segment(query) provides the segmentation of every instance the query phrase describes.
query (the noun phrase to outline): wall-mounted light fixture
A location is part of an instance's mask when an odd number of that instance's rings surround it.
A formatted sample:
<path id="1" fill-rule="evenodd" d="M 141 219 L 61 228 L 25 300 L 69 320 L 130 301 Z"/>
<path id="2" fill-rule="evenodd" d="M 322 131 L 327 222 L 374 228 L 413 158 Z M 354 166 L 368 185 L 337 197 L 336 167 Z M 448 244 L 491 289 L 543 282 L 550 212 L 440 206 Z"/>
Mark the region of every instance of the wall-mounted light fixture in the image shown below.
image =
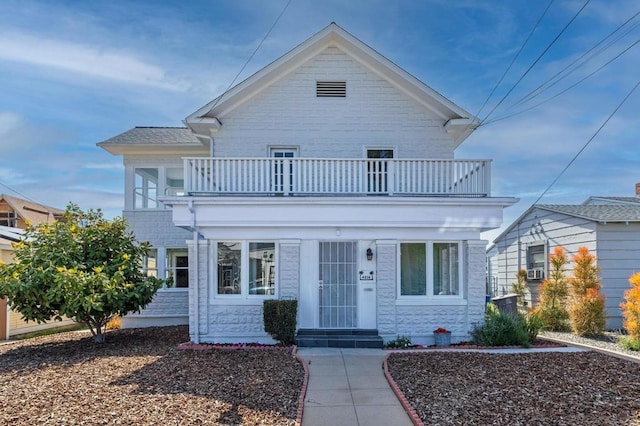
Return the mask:
<path id="1" fill-rule="evenodd" d="M 371 248 L 368 248 L 366 251 L 366 257 L 368 261 L 371 261 L 373 258 L 373 252 Z"/>

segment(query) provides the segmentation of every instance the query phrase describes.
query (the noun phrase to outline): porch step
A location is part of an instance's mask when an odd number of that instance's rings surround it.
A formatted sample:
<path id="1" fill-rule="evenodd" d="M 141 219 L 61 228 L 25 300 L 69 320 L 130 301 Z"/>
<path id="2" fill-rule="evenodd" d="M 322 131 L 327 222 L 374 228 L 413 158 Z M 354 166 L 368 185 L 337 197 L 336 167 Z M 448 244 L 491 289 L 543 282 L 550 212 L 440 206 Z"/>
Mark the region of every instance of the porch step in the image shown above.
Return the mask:
<path id="1" fill-rule="evenodd" d="M 348 348 L 383 348 L 383 340 L 378 334 L 377 329 L 299 329 L 296 338 L 297 347 L 325 347 Z"/>

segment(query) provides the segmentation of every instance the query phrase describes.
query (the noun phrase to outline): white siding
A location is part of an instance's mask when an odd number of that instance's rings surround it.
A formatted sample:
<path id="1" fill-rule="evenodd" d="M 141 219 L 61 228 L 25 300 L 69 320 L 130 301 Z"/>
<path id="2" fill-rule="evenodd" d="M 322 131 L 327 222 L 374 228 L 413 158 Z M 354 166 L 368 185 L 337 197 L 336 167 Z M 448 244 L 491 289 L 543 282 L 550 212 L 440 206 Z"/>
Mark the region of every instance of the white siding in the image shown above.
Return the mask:
<path id="1" fill-rule="evenodd" d="M 223 127 L 215 136 L 213 152 L 215 157 L 263 157 L 268 155 L 268 146 L 297 146 L 301 157 L 360 158 L 364 157 L 364 147 L 397 147 L 397 158 L 453 158 L 453 142 L 443 127 L 443 121 L 335 47 L 326 50 L 274 84 L 228 115 L 220 117 Z M 316 98 L 316 80 L 347 80 L 347 98 Z"/>
<path id="2" fill-rule="evenodd" d="M 521 218 L 519 222 L 512 226 L 511 230 L 495 242 L 496 249 L 490 261 L 494 268 L 493 273 L 497 278 L 498 295 L 511 294 L 511 286 L 519 269 L 526 269 L 527 253 L 527 246 L 537 244 L 545 244 L 548 253 L 552 253 L 556 246 L 562 246 L 569 254 L 569 261 L 577 251 L 579 247 L 585 246 L 595 255 L 596 241 L 595 222 L 545 210 L 534 208 L 530 213 Z M 529 306 L 534 306 L 538 295 L 538 286 L 541 281 L 530 281 L 527 299 Z M 571 270 L 570 262 L 567 266 L 567 275 Z M 548 261 L 544 272 L 548 274 Z"/>
<path id="3" fill-rule="evenodd" d="M 622 319 L 619 305 L 623 300 L 624 292 L 630 288 L 628 280 L 633 273 L 640 271 L 640 224 L 632 223 L 628 224 L 598 224 L 597 231 L 597 255 L 603 292 L 607 298 L 605 302 L 608 316 L 607 327 L 617 329 L 622 327 Z"/>

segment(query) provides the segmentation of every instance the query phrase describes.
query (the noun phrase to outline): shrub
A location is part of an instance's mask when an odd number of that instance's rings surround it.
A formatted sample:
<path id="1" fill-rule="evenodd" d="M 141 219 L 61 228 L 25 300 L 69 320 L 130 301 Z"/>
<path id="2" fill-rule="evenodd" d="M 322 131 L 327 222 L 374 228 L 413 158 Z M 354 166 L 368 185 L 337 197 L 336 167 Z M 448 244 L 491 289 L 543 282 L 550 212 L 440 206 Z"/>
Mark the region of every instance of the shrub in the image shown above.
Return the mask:
<path id="1" fill-rule="evenodd" d="M 271 335 L 274 339 L 278 341 L 283 345 L 293 345 L 295 340 L 297 309 L 297 300 L 265 300 L 263 306 L 263 318 L 265 331 Z"/>
<path id="2" fill-rule="evenodd" d="M 624 336 L 619 339 L 619 343 L 623 348 L 634 351 L 640 351 L 640 338 L 633 336 Z"/>
<path id="3" fill-rule="evenodd" d="M 636 342 L 640 342 L 640 273 L 634 273 L 629 279 L 629 281 L 631 288 L 625 291 L 624 296 L 624 301 L 620 305 L 623 316 L 623 326 L 629 336 L 630 339 L 634 339 Z"/>
<path id="4" fill-rule="evenodd" d="M 569 314 L 572 331 L 578 335 L 598 335 L 604 332 L 606 322 L 605 309 L 605 301 L 604 297 L 600 292 L 601 286 L 598 275 L 599 268 L 595 265 L 596 257 L 590 253 L 586 247 L 580 247 L 577 254 L 574 257 L 574 266 L 573 277 L 569 281 L 571 289 L 571 293 L 569 307 Z"/>
<path id="5" fill-rule="evenodd" d="M 385 344 L 386 349 L 387 348 L 406 348 L 411 347 L 413 346 L 409 337 L 405 336 L 398 336 L 397 338 L 389 341 Z"/>
<path id="6" fill-rule="evenodd" d="M 522 269 L 516 273 L 516 281 L 512 283 L 511 289 L 513 293 L 517 295 L 517 300 L 518 308 L 520 312 L 526 312 L 527 306 L 527 301 L 525 300 L 527 287 L 527 274 L 526 270 Z"/>
<path id="7" fill-rule="evenodd" d="M 521 345 L 525 347 L 530 347 L 530 338 L 525 323 L 520 316 L 503 313 L 488 313 L 486 318 L 484 324 L 476 326 L 471 333 L 473 343 L 483 346 L 502 346 Z"/>
<path id="8" fill-rule="evenodd" d="M 538 305 L 534 312 L 542 324 L 542 330 L 565 331 L 569 329 L 569 315 L 566 308 L 566 301 L 568 294 L 568 287 L 565 275 L 565 266 L 568 260 L 565 250 L 559 246 L 554 249 L 554 253 L 549 256 L 550 268 L 549 278 L 545 279 L 539 286 L 539 294 Z"/>
<path id="9" fill-rule="evenodd" d="M 528 334 L 530 342 L 533 342 L 537 337 L 539 332 L 542 328 L 543 324 L 542 320 L 537 313 L 533 311 L 526 315 L 522 314 L 521 313 L 520 318 Z"/>

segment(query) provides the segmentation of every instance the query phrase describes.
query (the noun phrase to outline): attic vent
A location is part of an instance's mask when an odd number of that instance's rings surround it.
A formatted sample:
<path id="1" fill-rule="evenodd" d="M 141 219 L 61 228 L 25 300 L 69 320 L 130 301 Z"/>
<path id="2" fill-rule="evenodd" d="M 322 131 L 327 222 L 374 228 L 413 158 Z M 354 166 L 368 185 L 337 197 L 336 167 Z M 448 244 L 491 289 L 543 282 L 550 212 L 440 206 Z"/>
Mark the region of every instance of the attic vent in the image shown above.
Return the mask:
<path id="1" fill-rule="evenodd" d="M 346 97 L 346 81 L 317 81 L 316 89 L 316 93 L 317 97 Z"/>

